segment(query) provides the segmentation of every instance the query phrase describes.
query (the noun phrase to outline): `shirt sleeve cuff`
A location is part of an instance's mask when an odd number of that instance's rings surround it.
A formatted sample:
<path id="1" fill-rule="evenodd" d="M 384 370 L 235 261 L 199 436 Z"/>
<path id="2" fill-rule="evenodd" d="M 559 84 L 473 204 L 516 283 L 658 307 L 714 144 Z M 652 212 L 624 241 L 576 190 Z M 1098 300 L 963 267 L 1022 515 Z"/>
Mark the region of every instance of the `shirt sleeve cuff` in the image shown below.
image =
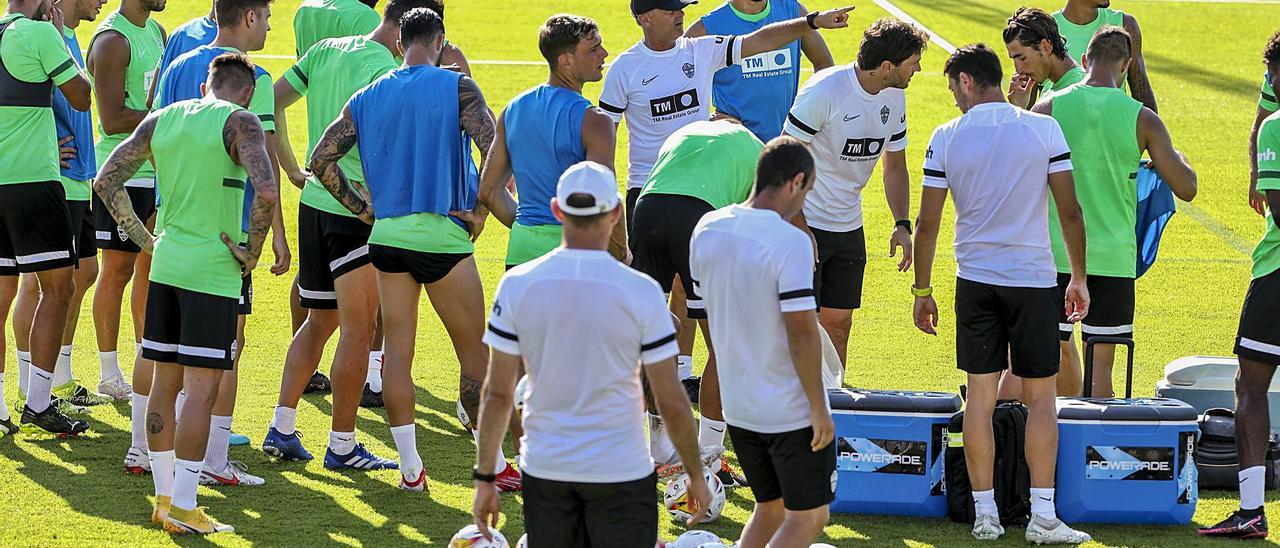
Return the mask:
<path id="1" fill-rule="evenodd" d="M 817 132 L 817 130 L 806 124 L 791 114 L 789 114 L 784 125 L 784 130 L 786 134 L 795 138 L 807 144 L 811 142 Z"/>
<path id="2" fill-rule="evenodd" d="M 807 288 L 798 290 L 783 292 L 779 294 L 780 310 L 784 313 L 810 311 L 817 309 L 813 288 Z"/>
<path id="3" fill-rule="evenodd" d="M 521 353 L 517 335 L 495 327 L 491 323 L 487 328 L 482 340 L 487 345 L 497 350 L 510 355 L 520 355 Z"/>
<path id="4" fill-rule="evenodd" d="M 1073 170 L 1069 152 L 1065 152 L 1050 158 L 1047 172 L 1051 174 Z"/>
<path id="5" fill-rule="evenodd" d="M 79 74 L 79 70 L 72 59 L 69 56 L 66 61 L 54 70 L 51 75 L 51 79 L 55 86 L 59 86 L 69 81 Z"/>
<path id="6" fill-rule="evenodd" d="M 309 79 L 296 64 L 284 73 L 285 80 L 300 94 L 305 94 L 309 86 Z"/>
<path id="7" fill-rule="evenodd" d="M 676 340 L 676 334 L 673 332 L 668 335 L 648 343 L 642 344 L 641 349 L 641 362 L 645 365 L 651 365 L 673 357 L 678 355 L 679 349 Z"/>

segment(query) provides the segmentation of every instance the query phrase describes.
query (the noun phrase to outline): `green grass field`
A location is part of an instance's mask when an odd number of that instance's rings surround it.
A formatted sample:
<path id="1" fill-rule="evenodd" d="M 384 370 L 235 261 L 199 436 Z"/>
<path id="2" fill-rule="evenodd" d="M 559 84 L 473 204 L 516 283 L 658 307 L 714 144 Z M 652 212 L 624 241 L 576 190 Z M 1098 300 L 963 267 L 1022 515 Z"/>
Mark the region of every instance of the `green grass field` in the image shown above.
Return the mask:
<path id="1" fill-rule="evenodd" d="M 317 460 L 305 465 L 272 463 L 256 448 L 267 428 L 290 335 L 287 296 L 291 275 L 273 278 L 262 268 L 257 275 L 255 312 L 249 322 L 235 430 L 250 436 L 256 445 L 232 449 L 231 456 L 268 480 L 266 487 L 201 489 L 200 498 L 213 515 L 237 527 L 237 533 L 204 539 L 171 537 L 149 523 L 151 479 L 123 476 L 120 462 L 129 443 L 128 405 L 95 407 L 91 433 L 69 442 L 27 432 L 0 440 L 0 546 L 121 545 L 372 545 L 441 544 L 470 520 L 472 441 L 454 417 L 457 365 L 442 326 L 428 307 L 422 313 L 416 368 L 419 442 L 429 478 L 429 496 L 396 491 L 397 472 L 342 474 L 326 471 Z M 1229 355 L 1249 274 L 1249 253 L 1264 225 L 1246 206 L 1247 140 L 1258 94 L 1261 48 L 1280 18 L 1280 4 L 1263 0 L 1116 0 L 1114 7 L 1136 14 L 1143 28 L 1147 64 L 1163 115 L 1177 144 L 1200 173 L 1200 193 L 1193 206 L 1184 204 L 1166 234 L 1160 264 L 1138 284 L 1136 394 L 1150 395 L 1165 363 L 1183 355 Z M 949 275 L 955 263 L 948 246 L 941 246 L 937 268 L 942 334 L 934 339 L 917 332 L 910 321 L 909 275 L 895 272 L 886 244 L 892 222 L 879 183 L 872 183 L 865 201 L 870 254 L 864 307 L 856 314 L 847 381 L 850 386 L 954 391 L 964 376 L 955 369 Z M 520 91 L 545 80 L 546 67 L 493 61 L 541 62 L 536 47 L 536 28 L 550 13 L 571 12 L 594 17 L 613 56 L 635 43 L 641 35 L 622 0 L 451 0 L 448 10 L 448 36 L 471 58 L 475 76 L 495 110 Z M 999 49 L 999 28 L 1020 2 L 1009 0 L 895 0 L 895 4 L 955 46 L 984 40 Z M 843 515 L 833 517 L 824 541 L 837 545 L 971 545 L 967 527 L 944 521 Z M 908 92 L 911 129 L 908 154 L 915 184 L 926 141 L 934 127 L 958 114 L 940 71 L 947 52 L 934 43 Z M 1188 545 L 1198 541 L 1189 527 L 1084 526 L 1105 545 L 1157 546 Z M 269 42 L 258 62 L 277 77 L 289 66 L 294 47 L 291 19 L 297 0 L 276 0 Z M 859 2 L 849 29 L 824 33 L 838 63 L 852 61 L 862 28 L 888 12 L 871 2 Z M 502 273 L 507 231 L 494 221 L 481 239 L 476 252 L 488 298 Z M 323 451 L 330 407 L 327 398 L 307 396 L 300 407 L 299 428 L 313 453 Z M 86 386 L 97 386 L 96 351 L 87 298 L 74 352 L 75 370 Z M 361 409 L 358 424 L 360 439 L 379 455 L 395 456 L 383 414 Z M 748 491 L 732 491 L 722 519 L 707 528 L 730 540 L 736 538 L 752 507 Z M 168 30 L 208 11 L 208 0 L 172 0 L 158 18 Z M 1196 523 L 1214 522 L 1235 506 L 1233 492 L 1202 493 Z M 506 496 L 501 529 L 513 543 L 522 533 L 520 497 Z M 289 111 L 294 148 L 300 156 L 307 146 L 302 103 Z M 289 226 L 295 222 L 299 191 L 286 184 L 282 195 Z M 706 0 L 688 10 L 687 25 L 720 2 Z M 661 519 L 664 539 L 674 538 L 683 528 Z M 625 129 L 619 137 L 618 169 L 626 168 Z M 134 333 L 125 318 L 121 349 L 128 349 Z M 10 376 L 7 404 L 17 401 L 16 373 Z M 78 31 L 84 45 L 96 23 L 83 23 Z M 1280 497 L 1268 496 L 1272 516 L 1280 516 Z M 1063 1 L 1029 2 L 1053 11 Z M 1011 531 L 1005 544 L 1021 544 L 1020 531 Z M 597 83 L 585 91 L 593 101 L 601 90 Z M 810 9 L 837 7 L 809 0 Z M 951 240 L 948 219 L 942 239 Z"/>

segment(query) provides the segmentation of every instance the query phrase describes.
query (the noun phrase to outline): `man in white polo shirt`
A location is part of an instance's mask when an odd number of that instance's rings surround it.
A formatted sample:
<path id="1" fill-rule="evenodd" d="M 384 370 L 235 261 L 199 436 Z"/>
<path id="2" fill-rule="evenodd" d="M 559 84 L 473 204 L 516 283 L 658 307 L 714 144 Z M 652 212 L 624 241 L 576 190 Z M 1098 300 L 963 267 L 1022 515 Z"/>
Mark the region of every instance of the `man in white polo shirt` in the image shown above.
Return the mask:
<path id="1" fill-rule="evenodd" d="M 524 520 L 530 546 L 598 546 L 652 548 L 658 536 L 655 464 L 646 446 L 641 368 L 648 380 L 656 404 L 683 463 L 690 468 L 689 492 L 698 509 L 690 525 L 704 517 L 711 498 L 701 467 L 698 442 L 686 392 L 677 377 L 674 317 L 667 311 L 662 291 L 654 280 L 618 262 L 606 251 L 612 230 L 623 214 L 613 171 L 590 160 L 572 166 L 561 176 L 551 208 L 564 227 L 562 246 L 537 259 L 510 269 L 498 287 L 484 340 L 492 349 L 479 420 L 479 457 L 473 473 L 476 491 L 473 512 L 476 526 L 488 537 L 488 527 L 497 525 L 501 495 L 495 486 L 497 453 L 507 429 L 522 361 L 527 370 L 520 467 L 523 473 Z"/>
<path id="2" fill-rule="evenodd" d="M 958 366 L 967 373 L 968 398 L 963 427 L 965 459 L 975 502 L 974 538 L 991 541 L 1003 535 L 993 491 L 994 440 L 991 422 L 1001 375 L 1007 368 L 1023 380 L 1022 399 L 1029 409 L 1025 451 L 1030 472 L 1031 517 L 1025 540 L 1039 544 L 1077 544 L 1091 540 L 1087 534 L 1073 530 L 1057 518 L 1053 499 L 1057 452 L 1056 379 L 1060 358 L 1057 333 L 1059 309 L 1065 305 L 1071 323 L 1086 317 L 1090 301 L 1086 281 L 1084 219 L 1075 196 L 1069 147 L 1056 120 L 1009 105 L 1001 89 L 1002 73 L 999 56 L 983 44 L 965 46 L 951 56 L 944 69 L 961 116 L 935 129 L 926 153 L 922 196 L 915 245 L 914 323 L 923 332 L 936 335 L 938 312 L 930 284 L 939 228 L 948 190 L 955 196 L 955 255 L 958 266 L 955 299 Z M 1048 207 L 1050 192 L 1056 205 L 1071 266 L 1071 278 L 1062 303 L 1057 295 L 1057 277 L 1048 231 Z"/>
<path id="3" fill-rule="evenodd" d="M 898 269 L 905 272 L 911 261 L 911 224 L 908 219 L 910 181 L 906 165 L 907 130 L 905 90 L 914 74 L 920 71 L 920 57 L 930 38 L 914 25 L 887 18 L 878 20 L 865 31 L 855 63 L 823 70 L 807 81 L 799 94 L 784 126 L 785 133 L 811 146 L 817 169 L 816 183 L 795 223 L 810 234 L 817 247 L 817 268 L 813 275 L 820 321 L 835 346 L 842 364 L 847 362 L 847 350 L 853 311 L 861 306 L 863 279 L 867 258 L 860 197 L 882 155 L 885 194 L 895 222 L 889 242 L 891 258 L 902 248 Z"/>
<path id="4" fill-rule="evenodd" d="M 724 420 L 757 505 L 742 532 L 740 546 L 807 546 L 819 536 L 828 519 L 828 505 L 834 498 L 836 449 L 833 441 L 834 427 L 822 381 L 821 346 L 813 286 L 814 252 L 809 238 L 789 221 L 799 212 L 814 181 L 814 159 L 804 144 L 791 137 L 778 137 L 765 146 L 757 165 L 754 194 L 744 204 L 732 205 L 706 214 L 695 228 L 691 242 L 690 268 L 694 283 L 705 302 L 712 339 L 717 352 Z"/>

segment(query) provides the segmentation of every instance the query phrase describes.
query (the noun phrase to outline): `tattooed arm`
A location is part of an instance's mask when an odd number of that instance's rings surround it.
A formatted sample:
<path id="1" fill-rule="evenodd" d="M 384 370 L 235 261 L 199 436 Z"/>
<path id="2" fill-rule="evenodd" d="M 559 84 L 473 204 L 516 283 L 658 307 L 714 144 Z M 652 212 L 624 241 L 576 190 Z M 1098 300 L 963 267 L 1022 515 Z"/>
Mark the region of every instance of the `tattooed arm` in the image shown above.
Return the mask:
<path id="1" fill-rule="evenodd" d="M 480 152 L 482 166 L 486 165 L 492 147 L 496 138 L 497 124 L 477 83 L 472 79 L 464 75 L 459 81 L 459 114 L 461 127 L 476 144 Z M 476 240 L 482 231 L 488 211 L 483 205 L 477 204 L 471 214 L 465 217 L 460 217 L 468 226 L 472 241 Z"/>
<path id="2" fill-rule="evenodd" d="M 101 198 L 112 216 L 133 242 L 137 243 L 144 252 L 151 253 L 155 239 L 135 212 L 124 186 L 125 182 L 147 161 L 151 159 L 151 140 L 158 118 L 157 114 L 153 113 L 144 118 L 131 135 L 127 138 L 113 151 L 104 164 L 93 184 L 94 190 Z"/>
<path id="3" fill-rule="evenodd" d="M 1123 27 L 1131 35 L 1132 47 L 1132 62 L 1129 68 L 1127 79 L 1132 97 L 1154 112 L 1158 112 L 1156 98 L 1149 80 L 1142 51 L 1142 34 L 1136 19 L 1126 13 L 1123 17 Z"/>
<path id="4" fill-rule="evenodd" d="M 370 199 L 353 187 L 339 166 L 338 161 L 357 144 L 357 130 L 349 106 L 343 108 L 342 115 L 328 127 L 321 139 L 316 145 L 310 163 L 311 172 L 332 195 L 345 207 L 367 224 L 373 224 L 374 216 Z"/>
<path id="5" fill-rule="evenodd" d="M 278 185 L 263 131 L 257 116 L 242 109 L 229 117 L 223 129 L 223 142 L 228 152 L 237 163 L 244 167 L 256 194 L 251 206 L 248 230 L 248 249 L 241 248 L 226 233 L 222 234 L 222 238 L 242 265 L 245 275 L 254 269 L 275 216 L 276 205 L 278 201 Z"/>

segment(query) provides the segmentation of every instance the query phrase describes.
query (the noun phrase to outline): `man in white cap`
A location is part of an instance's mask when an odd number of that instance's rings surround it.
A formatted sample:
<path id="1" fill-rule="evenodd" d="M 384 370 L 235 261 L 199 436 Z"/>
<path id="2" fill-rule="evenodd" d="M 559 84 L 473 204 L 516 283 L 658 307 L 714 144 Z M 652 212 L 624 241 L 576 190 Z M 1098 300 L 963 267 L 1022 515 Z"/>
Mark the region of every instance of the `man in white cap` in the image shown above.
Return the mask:
<path id="1" fill-rule="evenodd" d="M 522 452 L 519 465 L 524 474 L 524 520 L 530 546 L 627 546 L 650 548 L 657 539 L 656 492 L 657 476 L 645 439 L 641 363 L 658 408 L 683 462 L 695 472 L 689 475 L 689 491 L 697 509 L 693 522 L 703 517 L 711 497 L 700 468 L 698 443 L 686 393 L 676 374 L 676 326 L 656 281 L 619 263 L 606 251 L 612 230 L 624 215 L 614 173 L 601 164 L 588 161 L 572 165 L 561 177 L 550 209 L 564 227 L 561 246 L 541 257 L 510 269 L 499 284 L 484 339 L 492 350 L 480 413 L 478 459 L 474 471 L 476 493 L 473 511 L 475 523 L 487 538 L 500 513 L 500 493 L 495 485 L 497 454 L 507 429 L 522 361 L 528 373 L 524 393 Z"/>

